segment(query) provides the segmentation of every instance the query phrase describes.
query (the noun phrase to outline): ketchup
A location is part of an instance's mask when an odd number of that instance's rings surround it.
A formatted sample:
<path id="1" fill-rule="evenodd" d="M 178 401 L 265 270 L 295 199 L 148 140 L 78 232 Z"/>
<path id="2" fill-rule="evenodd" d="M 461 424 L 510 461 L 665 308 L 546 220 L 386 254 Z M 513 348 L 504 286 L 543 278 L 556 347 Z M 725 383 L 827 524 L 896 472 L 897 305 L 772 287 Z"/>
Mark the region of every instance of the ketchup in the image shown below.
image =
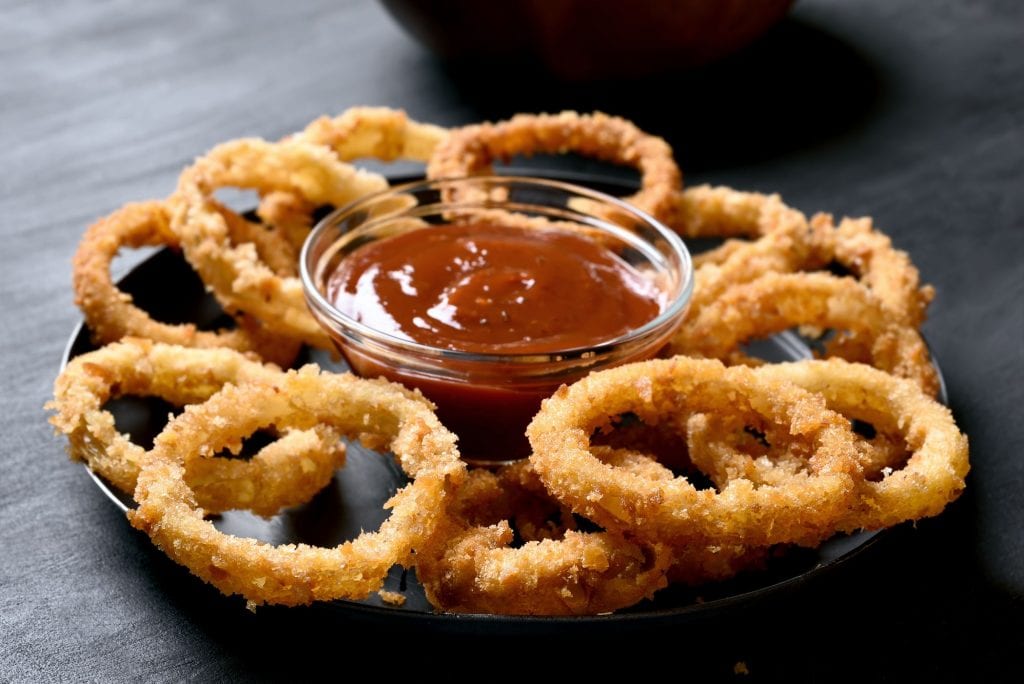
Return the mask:
<path id="1" fill-rule="evenodd" d="M 482 223 L 470 223 L 418 229 L 371 242 L 345 256 L 327 281 L 327 297 L 339 311 L 379 332 L 439 349 L 490 355 L 549 354 L 590 347 L 615 340 L 656 318 L 663 308 L 664 293 L 612 251 L 585 236 L 566 231 L 519 228 Z M 418 389 L 438 406 L 439 418 L 460 437 L 460 450 L 477 460 L 506 460 L 529 455 L 524 428 L 561 381 L 545 378 L 536 382 L 502 382 L 500 361 L 487 365 L 487 378 L 475 378 L 470 363 L 464 381 L 441 378 L 378 360 L 351 345 L 341 347 L 352 368 L 365 377 L 380 375 Z M 454 371 L 461 361 L 454 359 L 450 363 Z"/>

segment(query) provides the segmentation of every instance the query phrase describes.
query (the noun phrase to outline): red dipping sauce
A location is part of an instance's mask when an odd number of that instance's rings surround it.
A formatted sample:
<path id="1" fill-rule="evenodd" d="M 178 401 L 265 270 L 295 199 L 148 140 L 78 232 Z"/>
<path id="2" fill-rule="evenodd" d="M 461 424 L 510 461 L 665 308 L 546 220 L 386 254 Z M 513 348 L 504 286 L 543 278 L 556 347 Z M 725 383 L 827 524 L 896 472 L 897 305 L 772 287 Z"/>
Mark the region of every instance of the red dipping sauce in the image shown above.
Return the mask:
<path id="1" fill-rule="evenodd" d="M 327 297 L 340 311 L 371 328 L 400 338 L 447 349 L 480 353 L 537 354 L 590 346 L 615 339 L 657 317 L 664 294 L 611 251 L 579 234 L 552 230 L 541 231 L 473 223 L 417 230 L 373 242 L 348 255 L 328 279 Z"/>
<path id="2" fill-rule="evenodd" d="M 547 355 L 598 346 L 618 339 L 657 318 L 665 306 L 666 293 L 610 249 L 584 235 L 560 230 L 537 230 L 477 222 L 418 229 L 373 241 L 347 254 L 327 277 L 325 297 L 338 311 L 378 332 L 439 349 L 493 355 Z M 349 363 L 360 376 L 383 376 L 421 391 L 438 406 L 439 419 L 459 436 L 461 452 L 475 461 L 505 461 L 529 455 L 524 429 L 548 396 L 561 384 L 580 376 L 553 379 L 549 373 L 540 374 L 534 383 L 511 365 L 504 369 L 516 382 L 503 382 L 501 362 L 489 365 L 485 374 L 459 358 L 445 359 L 450 377 L 439 377 L 386 362 L 351 345 L 338 344 Z M 654 355 L 657 346 L 620 361 L 630 361 Z"/>
<path id="3" fill-rule="evenodd" d="M 312 315 L 330 336 L 354 372 L 365 377 L 383 377 L 420 391 L 436 405 L 439 419 L 459 437 L 459 450 L 467 461 L 481 463 L 505 462 L 530 456 L 525 430 L 546 397 L 592 372 L 655 356 L 680 324 L 693 289 L 693 265 L 680 236 L 634 206 L 594 190 L 551 179 L 508 176 L 477 176 L 409 182 L 361 199 L 323 218 L 308 237 L 299 263 L 303 290 Z"/>

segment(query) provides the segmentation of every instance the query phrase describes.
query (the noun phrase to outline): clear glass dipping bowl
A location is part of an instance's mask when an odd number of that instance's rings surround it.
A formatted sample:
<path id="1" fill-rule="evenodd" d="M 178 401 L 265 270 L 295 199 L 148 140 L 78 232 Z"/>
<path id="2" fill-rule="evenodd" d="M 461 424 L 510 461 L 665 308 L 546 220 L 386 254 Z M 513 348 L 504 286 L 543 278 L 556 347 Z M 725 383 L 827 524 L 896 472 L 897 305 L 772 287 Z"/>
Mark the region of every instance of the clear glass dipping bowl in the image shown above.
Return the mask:
<path id="1" fill-rule="evenodd" d="M 301 277 L 307 301 L 315 318 L 327 331 L 354 372 L 364 377 L 382 377 L 418 389 L 435 404 L 441 421 L 459 436 L 460 451 L 468 461 L 481 463 L 507 462 L 530 455 L 524 431 L 543 401 L 561 385 L 574 382 L 590 372 L 655 356 L 679 325 L 693 289 L 693 269 L 689 253 L 679 236 L 650 216 L 616 198 L 583 187 L 547 179 L 507 176 L 493 176 L 415 182 L 395 187 L 336 210 L 318 223 L 305 243 L 300 260 Z M 591 346 L 541 354 L 496 354 L 455 351 L 403 339 L 370 327 L 339 310 L 328 300 L 329 277 L 348 254 L 371 242 L 410 230 L 429 230 L 432 226 L 482 220 L 498 223 L 511 216 L 518 225 L 527 216 L 532 229 L 581 232 L 599 241 L 655 283 L 665 295 L 660 315 L 623 336 Z M 565 306 L 573 306 L 572 293 L 566 293 Z"/>

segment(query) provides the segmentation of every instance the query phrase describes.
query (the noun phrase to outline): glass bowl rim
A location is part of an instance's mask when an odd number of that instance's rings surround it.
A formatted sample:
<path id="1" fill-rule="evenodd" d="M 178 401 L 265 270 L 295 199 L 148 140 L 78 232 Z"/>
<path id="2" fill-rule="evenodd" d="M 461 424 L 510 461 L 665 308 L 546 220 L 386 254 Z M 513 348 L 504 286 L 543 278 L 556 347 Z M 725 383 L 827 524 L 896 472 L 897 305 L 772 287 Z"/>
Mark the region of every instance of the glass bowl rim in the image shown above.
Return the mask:
<path id="1" fill-rule="evenodd" d="M 680 236 L 647 212 L 621 199 L 584 186 L 549 178 L 520 175 L 479 175 L 415 180 L 399 184 L 355 200 L 332 211 L 317 222 L 304 242 L 299 259 L 300 280 L 312 314 L 319 320 L 318 312 L 359 336 L 360 340 L 369 340 L 376 344 L 414 354 L 471 363 L 531 364 L 605 355 L 624 345 L 641 341 L 661 330 L 674 320 L 681 320 L 692 296 L 695 278 L 691 254 Z M 657 316 L 638 328 L 618 337 L 593 345 L 539 353 L 489 353 L 447 349 L 402 338 L 383 332 L 355 320 L 332 305 L 315 285 L 310 262 L 312 246 L 321 235 L 337 224 L 341 217 L 386 196 L 406 192 L 418 188 L 427 189 L 455 182 L 492 183 L 496 184 L 519 183 L 556 189 L 612 205 L 642 220 L 651 226 L 679 258 L 682 283 L 677 296 L 669 301 L 664 310 Z"/>

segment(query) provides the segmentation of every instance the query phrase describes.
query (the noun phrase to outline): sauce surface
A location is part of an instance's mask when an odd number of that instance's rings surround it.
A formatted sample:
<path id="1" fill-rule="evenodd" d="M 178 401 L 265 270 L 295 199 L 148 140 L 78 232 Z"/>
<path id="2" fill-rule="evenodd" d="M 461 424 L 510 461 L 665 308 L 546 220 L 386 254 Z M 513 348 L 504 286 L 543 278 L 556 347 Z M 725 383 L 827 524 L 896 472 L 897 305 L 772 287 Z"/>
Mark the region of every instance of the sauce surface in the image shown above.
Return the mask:
<path id="1" fill-rule="evenodd" d="M 547 353 L 591 346 L 620 337 L 657 317 L 662 308 L 663 292 L 610 250 L 583 236 L 559 230 L 534 230 L 475 223 L 438 226 L 415 230 L 369 243 L 345 257 L 328 280 L 327 296 L 337 308 L 361 323 L 397 337 L 445 349 L 482 353 Z"/>

